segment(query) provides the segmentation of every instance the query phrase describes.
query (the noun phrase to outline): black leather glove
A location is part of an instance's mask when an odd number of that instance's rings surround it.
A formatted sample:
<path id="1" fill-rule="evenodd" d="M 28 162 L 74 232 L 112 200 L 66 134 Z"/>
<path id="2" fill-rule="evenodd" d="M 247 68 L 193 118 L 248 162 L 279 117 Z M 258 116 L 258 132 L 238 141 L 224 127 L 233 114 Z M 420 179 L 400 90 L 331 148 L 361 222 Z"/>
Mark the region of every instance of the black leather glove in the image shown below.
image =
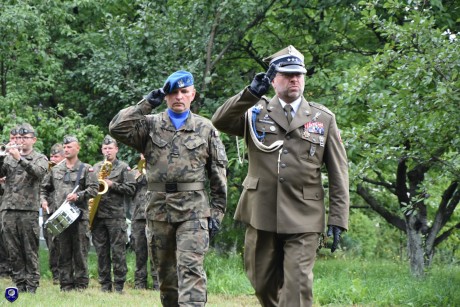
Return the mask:
<path id="1" fill-rule="evenodd" d="M 260 97 L 268 92 L 271 82 L 275 76 L 276 74 L 276 66 L 274 65 L 270 65 L 270 66 L 266 73 L 258 73 L 254 78 L 251 83 L 249 87 L 249 89 L 254 96 Z"/>
<path id="2" fill-rule="evenodd" d="M 208 219 L 208 223 L 209 235 L 211 241 L 213 239 L 220 229 L 220 223 L 217 219 L 210 217 Z"/>
<path id="3" fill-rule="evenodd" d="M 328 227 L 327 236 L 329 237 L 333 237 L 333 243 L 331 247 L 331 252 L 333 253 L 337 248 L 341 238 L 341 233 L 346 229 L 344 229 L 341 227 L 333 225 L 329 225 Z"/>
<path id="4" fill-rule="evenodd" d="M 153 108 L 155 108 L 162 104 L 163 101 L 165 97 L 169 92 L 170 84 L 168 81 L 164 86 L 165 87 L 161 88 L 151 91 L 145 98 L 150 104 Z"/>

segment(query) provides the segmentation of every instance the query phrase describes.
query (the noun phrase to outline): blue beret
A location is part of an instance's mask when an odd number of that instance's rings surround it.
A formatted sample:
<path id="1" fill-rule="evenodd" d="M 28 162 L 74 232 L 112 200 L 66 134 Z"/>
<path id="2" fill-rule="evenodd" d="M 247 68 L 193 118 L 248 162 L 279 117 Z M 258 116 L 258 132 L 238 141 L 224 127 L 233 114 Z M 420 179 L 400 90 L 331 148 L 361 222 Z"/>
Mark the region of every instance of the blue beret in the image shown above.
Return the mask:
<path id="1" fill-rule="evenodd" d="M 165 90 L 165 94 L 168 94 L 178 88 L 182 88 L 190 86 L 194 84 L 194 80 L 193 75 L 189 72 L 181 70 L 175 72 L 168 77 L 165 83 L 165 87 L 169 81 L 169 90 Z"/>

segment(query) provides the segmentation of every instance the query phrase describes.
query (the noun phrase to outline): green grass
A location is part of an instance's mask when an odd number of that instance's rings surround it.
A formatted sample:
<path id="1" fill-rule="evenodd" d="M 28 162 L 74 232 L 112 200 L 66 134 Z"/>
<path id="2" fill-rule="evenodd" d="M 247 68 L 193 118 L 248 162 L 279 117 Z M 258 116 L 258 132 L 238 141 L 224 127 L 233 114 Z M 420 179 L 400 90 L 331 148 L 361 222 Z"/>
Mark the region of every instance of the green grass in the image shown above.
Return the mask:
<path id="1" fill-rule="evenodd" d="M 315 302 L 321 305 L 341 306 L 345 305 L 386 306 L 460 306 L 460 267 L 451 265 L 443 266 L 436 265 L 432 267 L 425 277 L 416 279 L 410 275 L 408 263 L 404 262 L 391 262 L 387 260 L 363 259 L 330 259 L 326 260 L 317 260 L 315 267 L 315 273 L 314 288 Z"/>
<path id="2" fill-rule="evenodd" d="M 387 260 L 371 259 L 321 258 L 316 261 L 315 269 L 314 290 L 315 306 L 460 306 L 460 267 L 456 265 L 437 265 L 430 269 L 423 279 L 415 279 L 411 276 L 406 262 L 391 262 Z M 124 294 L 108 293 L 100 293 L 97 281 L 96 256 L 91 252 L 89 262 L 91 280 L 89 289 L 81 293 L 77 292 L 61 293 L 58 286 L 52 284 L 47 264 L 47 251 L 42 250 L 40 255 L 42 276 L 37 294 L 21 294 L 18 300 L 12 304 L 19 306 L 161 306 L 159 292 L 149 290 L 145 291 L 133 289 L 134 254 L 128 252 L 128 264 L 129 270 Z M 259 306 L 249 282 L 244 274 L 241 255 L 219 256 L 213 252 L 209 252 L 205 264 L 208 276 L 208 287 L 209 293 L 207 306 Z M 0 279 L 0 291 L 14 284 L 8 279 Z M 10 305 L 8 301 L 0 299 L 0 305 Z"/>

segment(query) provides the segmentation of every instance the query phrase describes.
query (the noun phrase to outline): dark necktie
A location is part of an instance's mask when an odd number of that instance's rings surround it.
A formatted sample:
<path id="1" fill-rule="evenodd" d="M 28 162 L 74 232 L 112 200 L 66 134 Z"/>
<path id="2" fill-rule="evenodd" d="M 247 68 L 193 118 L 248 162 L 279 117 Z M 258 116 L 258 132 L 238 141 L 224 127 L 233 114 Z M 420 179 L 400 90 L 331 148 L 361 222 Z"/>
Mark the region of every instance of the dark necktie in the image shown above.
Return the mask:
<path id="1" fill-rule="evenodd" d="M 289 124 L 291 123 L 292 119 L 292 115 L 291 110 L 292 112 L 292 106 L 288 104 L 287 103 L 284 107 L 284 109 L 287 114 L 287 119 Z"/>

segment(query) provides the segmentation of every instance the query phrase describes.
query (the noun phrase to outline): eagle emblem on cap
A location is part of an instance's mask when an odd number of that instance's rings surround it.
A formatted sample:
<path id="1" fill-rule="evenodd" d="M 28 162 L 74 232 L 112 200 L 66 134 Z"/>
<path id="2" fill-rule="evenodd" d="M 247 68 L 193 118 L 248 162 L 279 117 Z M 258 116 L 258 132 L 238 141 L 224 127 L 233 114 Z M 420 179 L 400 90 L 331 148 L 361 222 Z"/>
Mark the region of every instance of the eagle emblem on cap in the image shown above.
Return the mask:
<path id="1" fill-rule="evenodd" d="M 184 83 L 185 84 L 183 80 L 181 79 L 179 80 L 178 81 L 178 87 L 181 87 L 179 88 L 184 87 Z"/>

